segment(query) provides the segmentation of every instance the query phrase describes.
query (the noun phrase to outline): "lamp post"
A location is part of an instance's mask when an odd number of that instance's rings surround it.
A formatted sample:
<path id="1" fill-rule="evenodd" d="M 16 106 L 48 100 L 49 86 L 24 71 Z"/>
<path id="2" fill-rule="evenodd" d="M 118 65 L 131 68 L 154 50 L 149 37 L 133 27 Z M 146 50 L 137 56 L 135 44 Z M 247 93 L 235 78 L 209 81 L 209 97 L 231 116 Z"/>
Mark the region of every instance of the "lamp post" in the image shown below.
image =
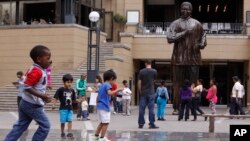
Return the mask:
<path id="1" fill-rule="evenodd" d="M 98 12 L 94 11 L 92 11 L 89 15 L 89 19 L 91 22 L 91 27 L 89 28 L 88 35 L 88 45 L 87 62 L 87 82 L 90 83 L 95 83 L 95 78 L 96 76 L 99 72 L 99 57 L 100 39 L 100 30 L 98 26 L 97 27 L 97 23 L 99 20 L 100 16 Z M 95 42 L 93 41 L 95 38 Z M 92 37 L 97 36 L 94 38 Z"/>

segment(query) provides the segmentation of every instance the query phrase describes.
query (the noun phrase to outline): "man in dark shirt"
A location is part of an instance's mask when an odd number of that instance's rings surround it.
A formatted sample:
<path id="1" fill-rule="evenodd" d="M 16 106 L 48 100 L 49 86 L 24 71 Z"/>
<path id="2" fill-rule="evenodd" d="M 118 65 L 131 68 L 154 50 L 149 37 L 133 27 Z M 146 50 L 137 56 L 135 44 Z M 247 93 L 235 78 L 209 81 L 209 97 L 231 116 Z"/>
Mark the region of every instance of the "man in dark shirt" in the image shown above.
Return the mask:
<path id="1" fill-rule="evenodd" d="M 157 74 L 157 71 L 151 67 L 151 60 L 146 60 L 145 63 L 146 68 L 140 70 L 138 78 L 138 92 L 140 96 L 139 111 L 139 116 L 138 120 L 139 128 L 143 128 L 145 121 L 144 117 L 145 111 L 146 106 L 148 106 L 149 112 L 149 128 L 153 129 L 155 128 L 159 128 L 154 124 L 155 120 L 154 105 L 155 97 L 154 86 L 154 82 L 156 78 Z"/>

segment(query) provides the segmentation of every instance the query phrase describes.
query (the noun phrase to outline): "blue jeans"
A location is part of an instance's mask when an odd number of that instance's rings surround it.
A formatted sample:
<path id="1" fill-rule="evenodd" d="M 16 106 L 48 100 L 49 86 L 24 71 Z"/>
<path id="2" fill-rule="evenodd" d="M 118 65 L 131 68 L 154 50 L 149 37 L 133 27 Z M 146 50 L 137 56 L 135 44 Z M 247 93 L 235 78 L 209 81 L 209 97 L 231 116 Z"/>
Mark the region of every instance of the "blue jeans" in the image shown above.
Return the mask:
<path id="1" fill-rule="evenodd" d="M 34 134 L 32 138 L 32 141 L 44 141 L 46 138 L 49 132 L 50 128 L 50 123 L 48 118 L 43 109 L 43 106 L 37 105 L 21 100 L 19 110 L 19 118 L 17 122 L 13 125 L 13 128 L 8 134 L 4 140 L 5 141 L 17 141 L 24 131 L 26 131 L 29 125 L 33 119 L 37 122 L 39 126 L 37 130 Z"/>
<path id="2" fill-rule="evenodd" d="M 139 114 L 138 123 L 139 125 L 143 125 L 145 124 L 145 120 L 144 116 L 145 114 L 145 110 L 146 106 L 148 106 L 149 112 L 149 123 L 150 121 L 149 125 L 151 126 L 155 126 L 154 122 L 155 122 L 154 104 L 155 99 L 155 95 L 153 94 L 151 95 L 143 95 L 140 97 L 139 110 Z"/>
<path id="3" fill-rule="evenodd" d="M 120 101 L 116 101 L 117 110 L 119 113 L 123 112 L 122 108 L 123 110 L 122 106 L 122 102 Z"/>
<path id="4" fill-rule="evenodd" d="M 88 118 L 89 114 L 90 113 L 86 110 L 83 110 L 82 113 L 82 118 Z"/>
<path id="5" fill-rule="evenodd" d="M 111 99 L 112 104 L 113 102 L 114 112 L 118 112 L 117 113 L 119 112 L 118 109 L 119 111 L 116 99 L 116 96 L 112 96 Z"/>
<path id="6" fill-rule="evenodd" d="M 159 97 L 157 99 L 157 117 L 160 118 L 164 118 L 165 111 L 167 100 Z"/>

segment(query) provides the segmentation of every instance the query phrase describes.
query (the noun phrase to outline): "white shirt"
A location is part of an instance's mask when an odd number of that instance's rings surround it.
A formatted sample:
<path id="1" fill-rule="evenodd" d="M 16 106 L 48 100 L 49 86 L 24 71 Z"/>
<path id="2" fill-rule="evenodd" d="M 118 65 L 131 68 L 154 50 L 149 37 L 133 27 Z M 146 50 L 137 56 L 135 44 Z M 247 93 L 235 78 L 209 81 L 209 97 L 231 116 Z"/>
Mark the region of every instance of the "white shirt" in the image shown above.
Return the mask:
<path id="1" fill-rule="evenodd" d="M 22 78 L 17 80 L 18 84 L 19 82 L 18 89 L 18 96 L 21 97 L 22 97 L 22 96 L 24 92 L 24 84 L 25 76 L 22 76 Z"/>
<path id="2" fill-rule="evenodd" d="M 240 98 L 243 98 L 245 94 L 245 89 L 243 85 L 241 83 L 241 95 L 242 97 Z"/>
<path id="3" fill-rule="evenodd" d="M 131 99 L 131 93 L 132 93 L 130 89 L 128 88 L 124 88 L 122 92 L 122 99 Z"/>
<path id="4" fill-rule="evenodd" d="M 238 81 L 236 82 L 235 83 L 232 89 L 232 97 L 236 98 L 236 91 L 238 91 L 238 98 L 242 98 L 242 86 Z"/>
<path id="5" fill-rule="evenodd" d="M 84 111 L 88 110 L 88 104 L 86 100 L 84 101 L 82 101 L 81 108 L 82 106 L 82 111 Z"/>
<path id="6" fill-rule="evenodd" d="M 29 70 L 28 71 L 25 77 L 24 84 L 24 92 L 22 96 L 22 99 L 30 103 L 43 106 L 45 104 L 43 100 L 40 98 L 31 94 L 28 94 L 30 93 L 25 90 L 31 88 L 33 88 L 34 89 L 41 94 L 45 94 L 46 93 L 47 83 L 47 75 L 46 70 L 42 68 L 42 67 L 37 64 L 33 64 Z M 37 81 L 34 81 L 34 79 L 38 79 L 38 83 Z"/>
<path id="7" fill-rule="evenodd" d="M 194 90 L 196 92 L 202 92 L 203 90 L 203 86 L 201 85 L 199 85 L 195 87 Z"/>

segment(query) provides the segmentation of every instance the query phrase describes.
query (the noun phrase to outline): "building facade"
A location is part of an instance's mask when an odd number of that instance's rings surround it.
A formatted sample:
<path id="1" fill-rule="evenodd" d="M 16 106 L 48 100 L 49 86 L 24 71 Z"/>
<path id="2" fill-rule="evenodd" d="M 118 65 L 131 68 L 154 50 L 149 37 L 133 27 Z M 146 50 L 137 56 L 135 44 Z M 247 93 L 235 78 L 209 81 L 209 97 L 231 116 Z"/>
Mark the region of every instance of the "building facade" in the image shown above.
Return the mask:
<path id="1" fill-rule="evenodd" d="M 45 30 L 40 30 L 35 26 L 28 28 L 33 21 L 42 18 L 54 25 L 49 25 L 49 30 L 56 29 L 58 33 L 64 33 L 65 28 L 56 28 L 57 24 L 76 23 L 83 26 L 89 27 L 91 24 L 88 19 L 88 14 L 93 10 L 99 11 L 101 18 L 99 25 L 106 36 L 103 36 L 103 40 L 119 42 L 123 45 L 113 47 L 113 57 L 105 59 L 105 68 L 112 68 L 116 70 L 119 76 L 117 81 L 120 82 L 124 79 L 129 80 L 134 92 L 136 92 L 137 74 L 143 66 L 143 59 L 152 59 L 154 68 L 158 69 L 158 74 L 157 83 L 162 80 L 166 80 L 172 99 L 173 95 L 172 85 L 173 87 L 172 71 L 170 61 L 173 48 L 173 44 L 168 44 L 166 38 L 166 33 L 171 22 L 179 17 L 180 4 L 185 0 L 85 0 L 41 0 L 35 1 L 29 0 L 11 1 L 3 0 L 0 4 L 0 20 L 3 25 L 28 24 L 18 29 L 19 34 L 15 35 L 16 28 L 0 27 L 0 35 L 10 40 L 2 39 L 2 50 L 7 50 L 10 46 L 14 49 L 20 45 L 20 37 L 15 36 L 22 36 L 22 30 L 29 28 L 31 32 L 45 38 L 46 34 L 51 35 Z M 250 1 L 246 0 L 222 0 L 218 1 L 204 0 L 186 0 L 191 2 L 193 6 L 193 17 L 201 22 L 205 31 L 207 32 L 207 47 L 202 52 L 203 65 L 200 68 L 200 77 L 205 81 L 204 86 L 209 88 L 209 79 L 214 78 L 218 81 L 218 89 L 219 103 L 224 105 L 229 103 L 233 83 L 231 77 L 235 75 L 239 76 L 245 86 L 247 94 L 244 101 L 244 104 L 250 103 L 250 79 L 249 81 L 250 69 L 249 61 L 250 59 L 250 42 L 249 38 L 250 30 Z M 83 61 L 87 55 L 85 53 L 76 55 L 78 46 L 82 51 L 86 51 L 87 45 L 87 31 L 73 25 L 72 29 L 67 31 L 73 37 L 69 38 L 72 44 L 76 50 L 72 54 L 74 57 L 63 60 L 66 64 L 62 64 L 59 68 L 67 69 L 67 63 L 74 64 L 72 68 L 76 68 L 79 63 Z M 8 66 L 2 68 L 1 72 L 8 77 L 1 81 L 1 84 L 5 84 L 11 80 L 9 78 L 13 78 L 9 73 L 14 71 L 17 67 L 13 67 L 15 61 L 13 58 L 13 64 L 6 64 L 2 59 L 1 64 Z M 63 40 L 53 40 L 53 42 L 42 38 L 42 43 L 47 43 L 55 48 L 57 56 L 54 60 L 61 60 L 60 55 L 62 51 L 58 42 Z M 139 95 L 133 94 L 133 104 L 138 104 Z M 121 18 L 126 18 L 126 23 L 118 20 L 113 20 L 115 15 Z M 9 11 L 9 23 L 3 22 L 6 17 L 6 11 Z M 34 42 L 27 44 L 21 44 L 23 47 L 37 43 L 39 39 Z M 86 40 L 81 40 L 78 36 L 82 32 L 81 36 Z M 0 56 L 3 58 L 6 52 Z M 27 40 L 32 37 L 26 36 Z M 54 36 L 62 36 L 60 34 Z"/>

